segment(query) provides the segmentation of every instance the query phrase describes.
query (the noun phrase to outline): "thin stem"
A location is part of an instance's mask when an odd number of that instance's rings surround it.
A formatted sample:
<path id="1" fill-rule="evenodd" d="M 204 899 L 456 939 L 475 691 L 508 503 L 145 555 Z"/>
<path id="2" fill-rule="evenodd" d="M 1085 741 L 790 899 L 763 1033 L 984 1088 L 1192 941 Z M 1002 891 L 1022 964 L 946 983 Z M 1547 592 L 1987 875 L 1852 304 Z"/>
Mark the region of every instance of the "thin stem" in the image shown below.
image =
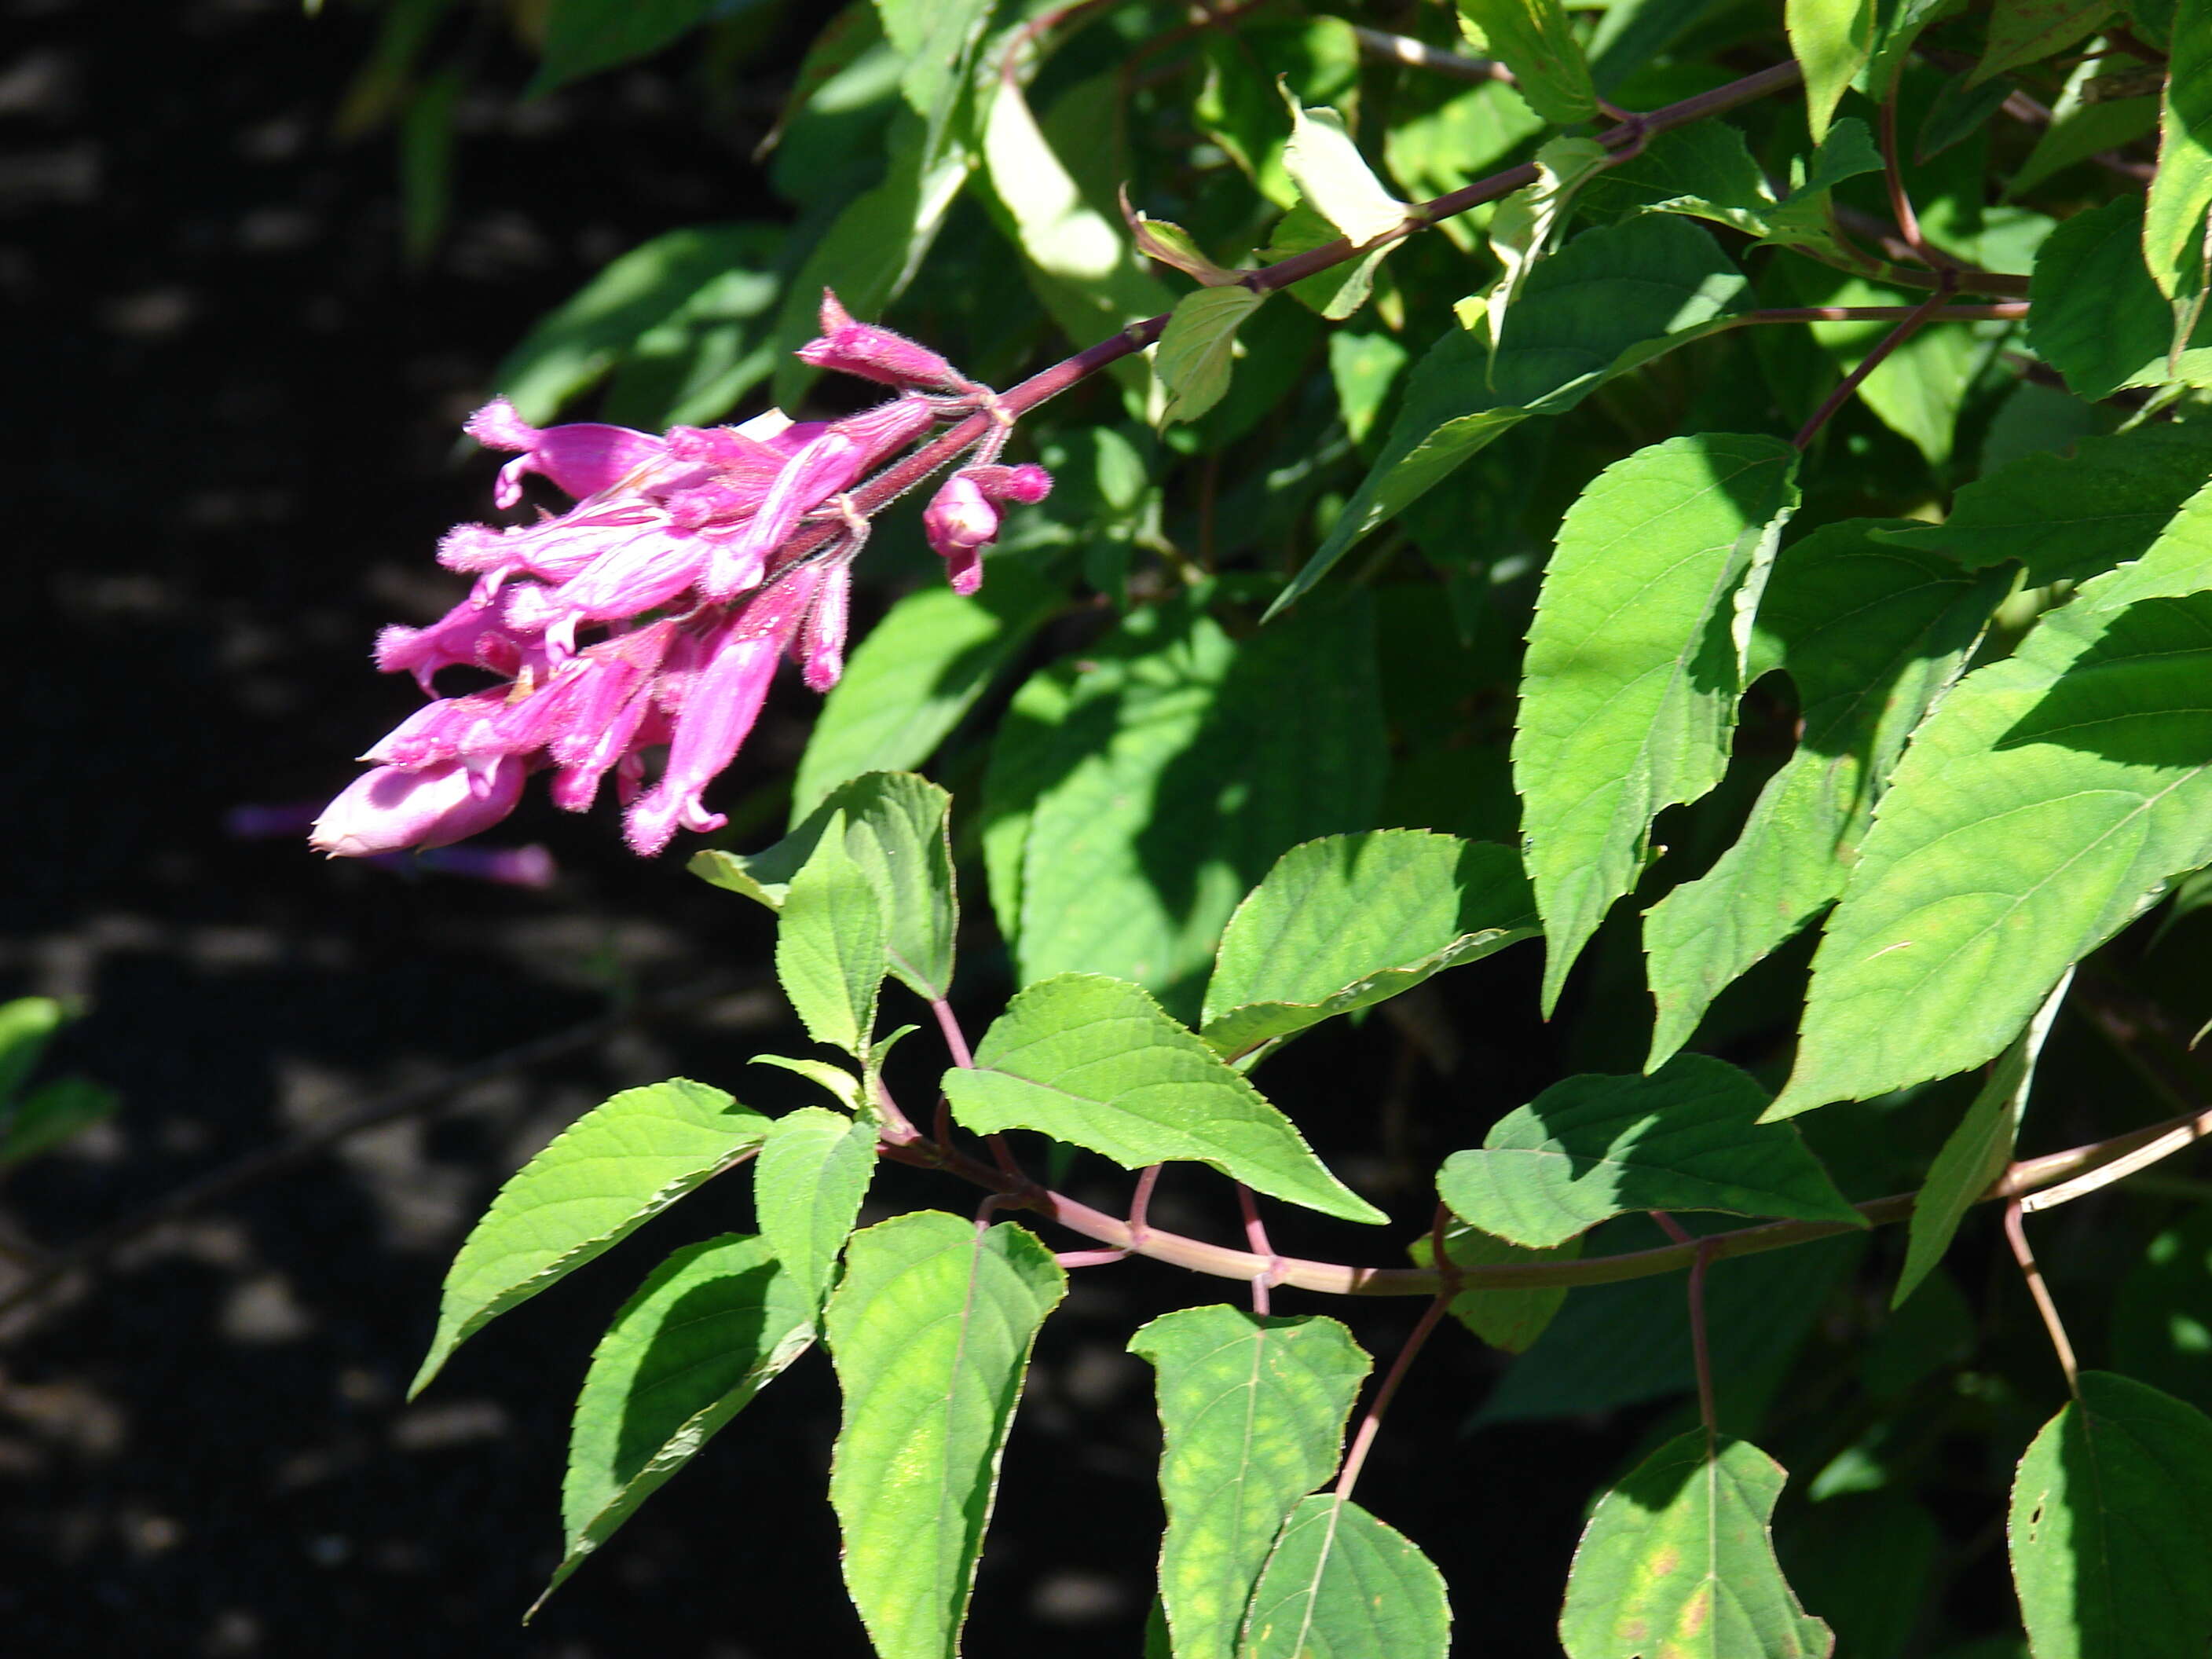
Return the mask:
<path id="1" fill-rule="evenodd" d="M 946 1000 L 941 997 L 930 999 L 929 1006 L 955 1066 L 961 1069 L 973 1069 L 972 1054 L 955 1013 Z"/>
<path id="2" fill-rule="evenodd" d="M 1815 306 L 1759 308 L 1727 319 L 1726 326 L 1825 322 L 1900 321 L 1917 315 L 1924 321 L 2020 320 L 2029 315 L 2029 305 L 2025 300 L 1985 303 L 1868 306 Z"/>
<path id="3" fill-rule="evenodd" d="M 1903 241 L 1913 256 L 1932 269 L 1956 268 L 1959 263 L 1927 243 L 1903 179 L 1898 143 L 1898 90 L 1902 79 L 1900 64 L 1880 109 L 1881 143 L 1886 183 L 1891 210 Z"/>
<path id="4" fill-rule="evenodd" d="M 2003 1212 L 2003 1229 L 2011 1249 L 2044 1322 L 2070 1393 L 2079 1399 L 2078 1369 L 2075 1356 L 2056 1305 L 2026 1237 L 2022 1218 L 2023 1201 L 2016 1200 L 2006 1203 Z"/>
<path id="5" fill-rule="evenodd" d="M 1705 1283 L 1711 1256 L 1700 1240 L 1688 1274 L 1687 1289 L 1688 1312 L 1701 1420 L 1710 1445 L 1718 1433 L 1715 1384 L 1708 1332 Z"/>
<path id="6" fill-rule="evenodd" d="M 2016 1200 L 2018 1208 L 2024 1213 L 2057 1207 L 2130 1176 L 2212 1134 L 2212 1123 L 2201 1117 L 2176 1127 L 2132 1150 L 2080 1176 Z"/>
<path id="7" fill-rule="evenodd" d="M 1500 82 L 1511 84 L 1515 77 L 1504 64 L 1436 48 L 1408 37 L 1355 24 L 1352 29 L 1363 53 L 1371 58 L 1428 70 L 1455 79 L 1474 82 Z"/>
<path id="8" fill-rule="evenodd" d="M 1140 1248 L 1152 1235 L 1146 1220 L 1150 1203 L 1163 1166 L 1156 1164 L 1139 1170 L 1127 1225 L 1133 1249 Z"/>
<path id="9" fill-rule="evenodd" d="M 1807 422 L 1793 440 L 1793 446 L 1801 452 L 1806 449 L 1822 427 L 1851 397 L 1861 385 L 1886 359 L 1912 337 L 1951 291 L 1948 281 L 1943 282 L 1932 301 L 1914 309 L 1853 369 Z"/>
<path id="10" fill-rule="evenodd" d="M 1281 1259 L 1273 1249 L 1254 1194 L 1245 1184 L 1237 1182 L 1236 1190 L 1244 1225 L 1247 1243 L 1255 1255 L 1263 1258 L 1269 1266 L 1249 1282 L 1253 1313 L 1264 1317 L 1270 1313 L 1270 1288 L 1275 1281 Z"/>
<path id="11" fill-rule="evenodd" d="M 1371 1401 L 1355 1434 L 1334 1491 L 1339 1501 L 1348 1499 L 1373 1445 L 1383 1418 L 1412 1364 L 1446 1311 L 1449 1296 L 1440 1294 L 1434 1297 L 1400 1350 Z"/>

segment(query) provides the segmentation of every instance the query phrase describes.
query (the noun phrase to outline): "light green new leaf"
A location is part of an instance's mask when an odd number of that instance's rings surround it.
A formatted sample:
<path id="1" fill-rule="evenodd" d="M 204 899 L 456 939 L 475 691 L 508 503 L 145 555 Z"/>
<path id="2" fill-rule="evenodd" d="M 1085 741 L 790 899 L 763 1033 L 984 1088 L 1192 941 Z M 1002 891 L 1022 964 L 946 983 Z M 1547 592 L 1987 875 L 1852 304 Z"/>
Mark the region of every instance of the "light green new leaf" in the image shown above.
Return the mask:
<path id="1" fill-rule="evenodd" d="M 1184 1310 L 1154 1319 L 1133 1336 L 1128 1348 L 1154 1366 L 1164 1439 L 1159 1480 L 1168 1517 L 1158 1576 L 1176 1659 L 1235 1659 L 1237 1637 L 1255 1584 L 1291 1507 L 1329 1476 L 1337 1464 L 1348 1414 L 1371 1362 L 1340 1322 L 1322 1316 L 1262 1316 L 1223 1305 Z"/>
<path id="2" fill-rule="evenodd" d="M 824 1313 L 825 1331 L 843 1395 L 843 1417 L 834 1454 L 830 1494 L 843 1532 L 845 1582 L 881 1659 L 954 1659 L 996 1490 L 1000 1459 L 1037 1330 L 1066 1291 L 1066 1274 L 1043 1244 L 1023 1227 L 1007 1223 L 982 1229 L 945 1212 L 921 1210 L 860 1231 L 849 1243 L 845 1275 Z"/>
<path id="3" fill-rule="evenodd" d="M 842 851 L 866 878 L 881 908 L 889 970 L 925 999 L 944 996 L 953 972 L 957 911 L 947 830 L 950 798 L 940 787 L 907 773 L 868 773 L 838 786 L 778 843 L 756 854 L 738 854 L 711 848 L 695 854 L 687 868 L 699 878 L 781 912 L 795 878 L 826 841 L 842 841 Z M 853 959 L 863 971 L 869 960 L 864 953 Z"/>
<path id="4" fill-rule="evenodd" d="M 1999 1056 L 1966 1113 L 1933 1160 L 1911 1213 L 1906 1259 L 1890 1303 L 1899 1309 L 1940 1263 L 1966 1212 L 1982 1197 L 2010 1162 L 2039 1053 L 2073 978 L 2069 969 L 2024 1031 Z"/>
<path id="5" fill-rule="evenodd" d="M 1194 597 L 1139 611 L 1076 661 L 1057 664 L 1030 682 L 1001 723 L 986 790 L 986 855 L 1002 931 L 1011 938 L 1020 983 L 1068 970 L 1110 972 L 1146 985 L 1181 1018 L 1196 1016 L 1202 981 L 1231 912 L 1285 850 L 1300 842 L 1372 822 L 1386 754 L 1370 606 L 1359 598 L 1232 641 Z"/>
<path id="6" fill-rule="evenodd" d="M 813 1059 L 763 1054 L 753 1058 L 750 1064 L 772 1066 L 809 1079 L 837 1101 L 849 1115 L 859 1115 L 864 1109 L 863 1079 L 844 1066 Z"/>
<path id="7" fill-rule="evenodd" d="M 849 655 L 843 675 L 822 706 L 793 783 L 793 823 L 804 819 L 832 789 L 866 772 L 908 770 L 928 757 L 1064 600 L 1062 591 L 1042 581 L 1022 560 L 1008 558 L 991 562 L 986 583 L 972 596 L 961 596 L 941 586 L 928 586 L 900 599 Z"/>
<path id="8" fill-rule="evenodd" d="M 1512 760 L 1528 867 L 1548 944 L 1543 1001 L 1549 1012 L 1577 954 L 1613 902 L 1636 884 L 1651 821 L 1667 806 L 1697 799 L 1721 779 L 1729 758 L 1751 620 L 1780 529 L 1796 504 L 1796 451 L 1777 438 L 1712 434 L 1672 439 L 1617 462 L 1592 482 L 1564 519 L 1529 632 Z"/>
<path id="9" fill-rule="evenodd" d="M 1303 197 L 1357 248 L 1404 225 L 1407 210 L 1377 179 L 1348 134 L 1342 117 L 1332 108 L 1307 108 L 1285 89 L 1294 130 L 1284 153 L 1284 165 Z"/>
<path id="10" fill-rule="evenodd" d="M 1645 915 L 1644 937 L 1658 1018 L 1646 1070 L 1656 1068 L 1687 1041 L 1717 994 L 1840 895 L 1879 798 L 1910 734 L 1959 673 L 2011 581 L 2008 569 L 1970 573 L 1942 554 L 1879 540 L 1876 532 L 1911 526 L 1905 520 L 1849 520 L 1819 530 L 1779 554 L 1757 616 L 1758 632 L 1777 647 L 1797 690 L 1802 727 L 1795 753 L 1765 785 L 1735 842 L 1702 878 L 1678 885 Z"/>
<path id="11" fill-rule="evenodd" d="M 878 997 L 888 969 L 884 908 L 871 880 L 848 853 L 841 837 L 826 835 L 805 865 L 792 878 L 780 908 L 775 951 L 777 978 L 812 1039 L 860 1056 L 872 1041 Z"/>
<path id="12" fill-rule="evenodd" d="M 1260 1192 L 1346 1219 L 1377 1223 L 1386 1218 L 1330 1175 L 1286 1117 L 1138 986 L 1097 975 L 1066 974 L 1030 987 L 1015 997 L 975 1049 L 974 1069 L 948 1071 L 941 1083 L 957 1121 L 980 1135 L 1026 1127 L 1094 1151 L 1131 1170 L 1174 1159 L 1203 1163 Z"/>
<path id="13" fill-rule="evenodd" d="M 1969 85 L 1977 85 L 2010 69 L 2039 61 L 2077 41 L 2102 25 L 2117 9 L 2114 0 L 1993 0 L 1984 53 L 1972 71 Z"/>
<path id="14" fill-rule="evenodd" d="M 1444 1659 L 1449 1643 L 1450 1614 L 1443 1576 L 1411 1540 L 1358 1505 L 1331 1492 L 1305 1498 L 1288 1518 L 1254 1590 L 1237 1659 Z"/>
<path id="15" fill-rule="evenodd" d="M 1216 1052 L 1231 1058 L 1333 1017 L 1386 1000 L 1449 968 L 1480 958 L 1538 933 L 1529 891 L 1516 856 L 1508 848 L 1417 830 L 1395 830 L 1328 837 L 1291 848 L 1231 917 L 1206 993 L 1200 1035 Z"/>
<path id="16" fill-rule="evenodd" d="M 47 997 L 25 997 L 0 1004 L 0 1105 L 15 1097 L 36 1067 L 54 1035 L 66 1021 L 61 1002 Z"/>
<path id="17" fill-rule="evenodd" d="M 1504 1352 L 1520 1354 L 1534 1345 L 1566 1301 L 1567 1286 L 1553 1286 L 1522 1290 L 1472 1289 L 1461 1291 L 1452 1300 L 1448 1311 L 1481 1340 Z M 1535 1249 L 1515 1244 L 1454 1218 L 1446 1224 L 1444 1237 L 1449 1259 L 1460 1269 L 1579 1259 L 1585 1242 L 1580 1236 L 1556 1247 Z M 1426 1234 L 1413 1241 L 1408 1254 L 1416 1267 L 1433 1266 L 1433 1239 Z"/>
<path id="18" fill-rule="evenodd" d="M 1489 52 L 1512 70 L 1516 89 L 1539 115 L 1556 125 L 1568 125 L 1592 119 L 1598 112 L 1596 94 L 1581 46 L 1574 38 L 1565 7 L 1557 0 L 1459 0 L 1462 15 L 1480 33 Z"/>
<path id="19" fill-rule="evenodd" d="M 1203 287 L 1188 294 L 1177 301 L 1158 344 L 1153 366 L 1166 396 L 1161 418 L 1163 424 L 1197 420 L 1218 404 L 1229 388 L 1238 326 L 1261 304 L 1267 295 L 1241 286 Z"/>
<path id="20" fill-rule="evenodd" d="M 2124 387 L 2159 384 L 2167 379 L 2175 326 L 2173 310 L 2144 270 L 2141 252 L 2143 203 L 2130 194 L 2073 216 L 2051 233 L 2037 254 L 2031 284 L 2027 336 L 2031 347 L 2064 377 L 2076 396 L 2096 402 Z M 2189 353 L 2197 378 L 2212 376 L 2212 349 Z M 2197 339 L 2212 346 L 2212 324 L 2199 327 Z"/>
<path id="21" fill-rule="evenodd" d="M 1873 53 L 1878 9 L 1875 0 L 1785 0 L 1785 24 L 1791 51 L 1803 69 L 1809 128 L 1816 143 L 1826 137 L 1837 105 Z"/>
<path id="22" fill-rule="evenodd" d="M 1405 508 L 1510 428 L 1530 416 L 1563 414 L 1609 379 L 1711 331 L 1739 307 L 1747 287 L 1741 273 L 1706 233 L 1675 216 L 1644 216 L 1577 235 L 1530 272 L 1512 314 L 1512 333 L 1492 362 L 1483 331 L 1455 327 L 1414 366 L 1401 408 L 1377 459 L 1322 545 L 1270 610 L 1274 616 L 1312 588 L 1352 545 Z"/>
<path id="23" fill-rule="evenodd" d="M 2212 714 L 2202 690 L 2212 669 L 2212 489 L 2189 501 L 2142 559 L 2086 585 L 2068 606 L 2045 615 L 2012 658 L 1981 668 L 1960 684 L 1914 737 L 1817 953 L 1795 1071 L 1771 1112 L 1777 1117 L 1953 1073 L 1992 1058 L 2021 1031 L 2066 970 L 2160 897 L 2171 877 L 2212 861 Z"/>
<path id="24" fill-rule="evenodd" d="M 725 1235 L 677 1251 L 664 1261 L 618 1313 L 596 1347 L 574 1412 L 562 1501 L 566 1542 L 562 1559 L 531 1613 L 757 1393 L 805 1351 L 814 1340 L 817 1303 L 758 1237 Z"/>
<path id="25" fill-rule="evenodd" d="M 1784 1468 L 1748 1442 L 1724 1438 L 1709 1446 L 1704 1430 L 1694 1430 L 1662 1446 L 1599 1500 L 1573 1559 L 1559 1632 L 1570 1659 L 1828 1659 L 1834 1642 L 1826 1623 L 1802 1611 L 1774 1555 L 1770 1518 L 1787 1476 Z"/>
<path id="26" fill-rule="evenodd" d="M 1937 550 L 1971 568 L 2020 560 L 2030 586 L 2090 578 L 2144 555 L 2212 473 L 2212 434 L 2196 426 L 2158 423 L 2107 437 L 2084 438 L 2069 457 L 2040 453 L 2025 457 L 1961 489 L 1944 524 L 1877 532 L 1882 538 L 1908 546 Z"/>
<path id="27" fill-rule="evenodd" d="M 1462 321 L 1478 313 L 1492 343 L 1491 370 L 1495 374 L 1509 313 L 1532 269 L 1549 251 L 1555 232 L 1564 224 L 1568 209 L 1583 185 L 1603 170 L 1611 154 L 1593 138 L 1555 137 L 1540 148 L 1534 159 L 1536 180 L 1496 204 L 1486 232 L 1490 251 L 1501 265 L 1500 276 L 1483 297 L 1462 303 Z"/>
<path id="28" fill-rule="evenodd" d="M 1708 1056 L 1685 1054 L 1650 1076 L 1577 1076 L 1553 1085 L 1492 1126 L 1480 1149 L 1454 1152 L 1438 1170 L 1438 1194 L 1459 1218 L 1508 1242 L 1537 1249 L 1558 1245 L 1614 1215 L 1638 1210 L 1714 1210 L 1739 1215 L 1866 1224 L 1789 1126 L 1759 1122 L 1769 1097 L 1747 1073 Z"/>
<path id="29" fill-rule="evenodd" d="M 463 1244 L 446 1277 L 436 1334 L 408 1393 L 419 1395 L 459 1344 L 487 1323 L 601 1254 L 707 1180 L 751 1153 L 766 1133 L 771 1120 L 738 1103 L 720 1090 L 681 1079 L 623 1091 L 585 1114 L 507 1181 Z"/>
<path id="30" fill-rule="evenodd" d="M 540 319 L 497 368 L 491 381 L 528 422 L 547 423 L 568 400 L 598 380 L 630 354 L 642 337 L 677 317 L 702 295 L 736 276 L 773 283 L 766 270 L 788 232 L 781 226 L 742 223 L 684 228 L 666 233 L 610 262 L 583 289 Z"/>
<path id="31" fill-rule="evenodd" d="M 2159 165 L 2148 194 L 2143 229 L 2144 259 L 2159 289 L 2170 301 L 2192 298 L 2212 274 L 2203 256 L 2208 210 L 2212 210 L 2212 0 L 2179 0 L 2170 39 L 2171 49 L 2160 115 Z"/>
<path id="32" fill-rule="evenodd" d="M 876 1165 L 875 1126 L 820 1107 L 805 1107 L 777 1119 L 763 1143 L 754 1170 L 755 1205 L 762 1237 L 778 1262 L 816 1308 L 829 1293 L 838 1255 L 851 1231 Z"/>
<path id="33" fill-rule="evenodd" d="M 2014 1582 L 2034 1659 L 2201 1659 L 2212 1622 L 2212 1419 L 2176 1399 L 2124 1376 L 2091 1370 L 2080 1375 L 2077 1396 L 2043 1429 L 2021 1460 L 2007 1524 Z"/>

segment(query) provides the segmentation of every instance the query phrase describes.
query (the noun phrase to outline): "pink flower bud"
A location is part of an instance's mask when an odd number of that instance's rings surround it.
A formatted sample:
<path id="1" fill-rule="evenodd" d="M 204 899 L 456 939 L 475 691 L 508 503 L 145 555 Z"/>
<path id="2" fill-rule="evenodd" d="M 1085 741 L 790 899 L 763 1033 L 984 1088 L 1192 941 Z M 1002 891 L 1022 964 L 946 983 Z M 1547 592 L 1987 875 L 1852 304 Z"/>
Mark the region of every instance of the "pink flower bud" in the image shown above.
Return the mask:
<path id="1" fill-rule="evenodd" d="M 528 767 L 520 758 L 507 756 L 479 775 L 459 760 L 416 771 L 382 766 L 362 775 L 325 809 L 310 834 L 310 843 L 330 856 L 361 857 L 416 848 L 443 847 L 476 834 L 506 817 L 517 804 Z"/>
<path id="2" fill-rule="evenodd" d="M 964 389 L 969 384 L 940 355 L 886 328 L 854 322 L 830 290 L 825 288 L 820 312 L 821 337 L 799 348 L 795 355 L 812 366 L 895 386 L 950 391 Z"/>

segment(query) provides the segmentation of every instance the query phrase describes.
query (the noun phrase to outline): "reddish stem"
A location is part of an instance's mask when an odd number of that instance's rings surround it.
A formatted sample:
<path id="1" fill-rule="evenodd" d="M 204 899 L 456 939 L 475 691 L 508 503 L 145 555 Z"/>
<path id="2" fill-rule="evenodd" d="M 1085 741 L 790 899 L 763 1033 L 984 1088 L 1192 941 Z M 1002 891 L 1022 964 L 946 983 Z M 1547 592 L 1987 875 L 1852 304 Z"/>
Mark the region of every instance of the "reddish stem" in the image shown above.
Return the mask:
<path id="1" fill-rule="evenodd" d="M 2075 1356 L 2058 1311 L 2025 1235 L 2021 1200 L 2014 1200 L 2004 1205 L 2003 1231 L 2047 1332 L 2069 1391 L 2079 1400 L 2078 1369 Z"/>
<path id="2" fill-rule="evenodd" d="M 1383 1418 L 1412 1364 L 1446 1311 L 1449 1296 L 1438 1294 L 1431 1302 L 1397 1354 L 1364 1413 L 1346 1457 L 1334 1492 L 1340 1501 L 1349 1498 L 1378 1432 Z"/>
<path id="3" fill-rule="evenodd" d="M 1950 271 L 1944 271 L 1936 293 L 1929 301 L 1914 308 L 1845 378 L 1815 411 L 1792 441 L 1794 447 L 1801 452 L 1806 449 L 1824 424 L 1845 404 L 1875 368 L 1902 345 L 1934 314 L 1951 290 Z"/>

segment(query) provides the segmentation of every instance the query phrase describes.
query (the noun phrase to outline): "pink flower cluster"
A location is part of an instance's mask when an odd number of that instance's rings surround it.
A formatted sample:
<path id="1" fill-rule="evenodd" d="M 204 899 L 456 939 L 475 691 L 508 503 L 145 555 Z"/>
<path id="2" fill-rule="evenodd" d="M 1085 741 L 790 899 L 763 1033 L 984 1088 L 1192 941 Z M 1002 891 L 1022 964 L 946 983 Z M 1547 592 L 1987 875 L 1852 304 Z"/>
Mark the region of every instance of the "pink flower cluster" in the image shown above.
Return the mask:
<path id="1" fill-rule="evenodd" d="M 759 713 L 781 657 L 796 659 L 810 688 L 826 692 L 842 672 L 852 564 L 870 528 L 848 491 L 947 421 L 988 413 L 988 432 L 925 510 L 924 527 L 957 592 L 973 592 L 1004 505 L 1041 501 L 1052 482 L 1042 467 L 998 463 L 1012 421 L 991 389 L 963 378 L 938 354 L 887 330 L 856 322 L 825 292 L 819 337 L 797 353 L 809 363 L 897 387 L 894 398 L 836 422 L 795 422 L 775 410 L 737 426 L 672 428 L 660 436 L 606 424 L 532 427 L 503 398 L 478 410 L 464 428 L 486 447 L 516 453 L 500 471 L 494 498 L 502 509 L 520 505 L 527 476 L 537 474 L 575 500 L 568 511 L 517 526 L 458 526 L 441 543 L 439 562 L 477 577 L 471 596 L 428 628 L 387 627 L 375 644 L 380 670 L 411 673 L 427 695 L 440 669 L 466 665 L 504 678 L 495 688 L 430 701 L 362 757 L 378 764 L 334 799 L 314 825 L 312 844 L 337 857 L 442 847 L 481 832 L 514 811 L 529 773 L 550 769 L 556 805 L 586 811 L 611 772 L 632 849 L 657 854 L 680 829 L 710 831 L 726 821 L 704 805 L 703 793 L 735 756 Z M 648 754 L 665 749 L 665 761 L 649 781 Z"/>

